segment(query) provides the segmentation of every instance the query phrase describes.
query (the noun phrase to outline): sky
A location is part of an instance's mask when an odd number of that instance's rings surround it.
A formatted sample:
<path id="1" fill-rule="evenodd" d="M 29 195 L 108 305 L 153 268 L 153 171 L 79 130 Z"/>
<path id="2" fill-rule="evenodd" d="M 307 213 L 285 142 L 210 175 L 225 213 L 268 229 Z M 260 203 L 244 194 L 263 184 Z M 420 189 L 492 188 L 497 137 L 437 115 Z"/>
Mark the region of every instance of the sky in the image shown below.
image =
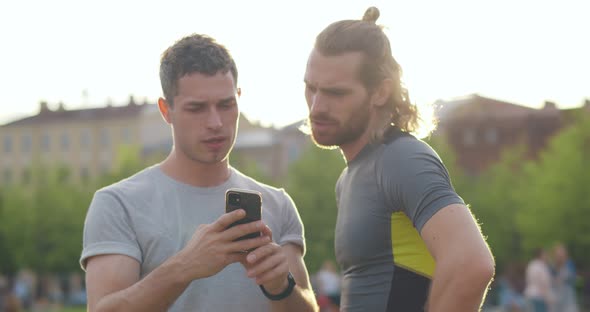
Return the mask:
<path id="1" fill-rule="evenodd" d="M 126 104 L 131 94 L 137 101 L 154 103 L 161 94 L 158 72 L 161 53 L 177 40 L 191 33 L 208 34 L 227 46 L 237 63 L 242 94 L 239 106 L 248 118 L 266 125 L 284 126 L 307 116 L 303 80 L 306 62 L 316 35 L 330 23 L 343 19 L 360 19 L 367 7 L 375 5 L 382 14 L 377 23 L 383 25 L 392 43 L 393 54 L 404 70 L 404 79 L 413 100 L 420 106 L 430 105 L 438 99 L 449 99 L 474 93 L 537 108 L 542 107 L 544 101 L 553 101 L 561 108 L 579 107 L 590 94 L 590 2 L 585 0 L 534 1 L 524 0 L 503 0 L 487 1 L 471 0 L 323 1 L 319 0 L 275 1 L 176 1 L 114 1 L 54 0 L 16 1 L 0 0 L 0 124 L 38 113 L 40 100 L 47 101 L 52 109 L 62 102 L 66 109 Z"/>

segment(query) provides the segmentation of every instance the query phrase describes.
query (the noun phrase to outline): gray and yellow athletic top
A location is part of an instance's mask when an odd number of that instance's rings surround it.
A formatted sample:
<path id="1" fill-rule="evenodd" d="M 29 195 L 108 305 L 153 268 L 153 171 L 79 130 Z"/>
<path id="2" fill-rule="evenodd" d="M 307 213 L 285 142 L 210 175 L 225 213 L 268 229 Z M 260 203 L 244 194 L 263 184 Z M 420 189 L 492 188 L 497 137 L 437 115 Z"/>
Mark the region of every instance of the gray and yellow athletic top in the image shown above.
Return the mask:
<path id="1" fill-rule="evenodd" d="M 406 312 L 423 311 L 435 265 L 434 261 L 419 234 L 425 223 L 440 209 L 454 203 L 464 203 L 453 189 L 447 170 L 434 150 L 425 143 L 393 127 L 382 143 L 367 145 L 346 167 L 337 182 L 336 189 L 338 212 L 335 240 L 336 257 L 343 274 L 341 301 L 341 311 L 401 311 Z"/>

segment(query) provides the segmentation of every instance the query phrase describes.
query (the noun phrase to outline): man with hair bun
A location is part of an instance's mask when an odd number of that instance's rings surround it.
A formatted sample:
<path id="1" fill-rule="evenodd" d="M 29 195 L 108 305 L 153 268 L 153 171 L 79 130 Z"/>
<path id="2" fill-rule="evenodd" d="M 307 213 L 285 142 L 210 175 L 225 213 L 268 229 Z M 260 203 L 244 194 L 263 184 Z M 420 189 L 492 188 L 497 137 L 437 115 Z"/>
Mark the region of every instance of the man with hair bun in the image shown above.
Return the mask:
<path id="1" fill-rule="evenodd" d="M 411 134 L 418 132 L 423 121 L 401 80 L 401 68 L 392 56 L 390 42 L 380 26 L 376 25 L 379 14 L 378 8 L 370 7 L 361 20 L 342 20 L 331 24 L 318 35 L 308 60 L 305 76 L 305 95 L 309 110 L 308 126 L 313 140 L 318 146 L 326 148 L 340 148 L 347 164 L 336 184 L 338 212 L 335 234 L 335 253 L 343 274 L 340 311 L 475 311 L 479 310 L 494 272 L 494 259 L 477 223 L 469 209 L 455 191 L 445 166 L 432 148 Z"/>

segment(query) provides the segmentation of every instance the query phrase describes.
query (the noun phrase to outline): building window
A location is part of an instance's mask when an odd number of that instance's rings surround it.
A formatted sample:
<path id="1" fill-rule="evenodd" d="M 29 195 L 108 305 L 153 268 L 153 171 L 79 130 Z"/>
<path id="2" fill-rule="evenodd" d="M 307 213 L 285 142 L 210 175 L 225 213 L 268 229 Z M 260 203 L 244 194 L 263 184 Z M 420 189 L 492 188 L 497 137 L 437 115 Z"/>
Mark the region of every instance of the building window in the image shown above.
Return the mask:
<path id="1" fill-rule="evenodd" d="M 89 129 L 83 129 L 80 135 L 80 146 L 83 148 L 88 148 L 91 144 L 91 133 Z"/>
<path id="2" fill-rule="evenodd" d="M 104 128 L 103 128 L 101 132 L 101 145 L 104 147 L 108 147 L 110 143 L 110 138 L 108 129 Z"/>
<path id="3" fill-rule="evenodd" d="M 67 151 L 69 147 L 69 137 L 67 133 L 63 133 L 61 136 L 60 141 L 62 151 Z"/>
<path id="4" fill-rule="evenodd" d="M 498 141 L 498 133 L 497 129 L 493 128 L 488 128 L 485 133 L 485 139 L 487 143 L 492 144 L 496 144 Z"/>
<path id="5" fill-rule="evenodd" d="M 288 151 L 288 161 L 289 163 L 295 161 L 299 156 L 300 152 L 296 145 L 292 144 L 294 145 L 289 146 Z"/>
<path id="6" fill-rule="evenodd" d="M 128 144 L 130 144 L 132 140 L 131 129 L 128 127 L 124 127 L 121 132 L 122 135 L 123 143 Z"/>
<path id="7" fill-rule="evenodd" d="M 41 139 L 41 145 L 42 151 L 47 152 L 50 150 L 51 139 L 49 135 L 48 134 L 44 134 Z"/>
<path id="8" fill-rule="evenodd" d="M 3 142 L 3 149 L 5 153 L 11 153 L 12 149 L 12 138 L 9 136 L 5 136 Z"/>
<path id="9" fill-rule="evenodd" d="M 27 134 L 26 134 L 22 136 L 21 147 L 22 152 L 25 153 L 31 153 L 32 141 L 31 135 Z"/>
<path id="10" fill-rule="evenodd" d="M 463 141 L 464 145 L 469 146 L 475 145 L 476 141 L 476 135 L 475 130 L 471 129 L 466 129 L 463 133 Z"/>
<path id="11" fill-rule="evenodd" d="M 100 166 L 100 174 L 102 175 L 106 175 L 110 172 L 110 168 L 109 164 L 105 163 L 102 163 Z"/>

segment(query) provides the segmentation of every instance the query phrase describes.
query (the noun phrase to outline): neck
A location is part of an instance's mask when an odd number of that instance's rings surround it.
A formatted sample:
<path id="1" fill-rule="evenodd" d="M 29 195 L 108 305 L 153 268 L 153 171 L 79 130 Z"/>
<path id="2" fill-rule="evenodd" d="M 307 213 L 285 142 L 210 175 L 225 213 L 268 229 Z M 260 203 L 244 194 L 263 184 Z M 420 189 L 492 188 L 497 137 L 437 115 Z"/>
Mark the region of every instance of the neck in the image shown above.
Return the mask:
<path id="1" fill-rule="evenodd" d="M 379 119 L 377 114 L 380 113 L 374 110 L 371 113 L 371 117 L 367 126 L 363 133 L 355 140 L 339 146 L 341 151 L 345 158 L 347 163 L 349 163 L 357 157 L 358 153 L 370 142 L 372 133 L 377 125 Z"/>
<path id="2" fill-rule="evenodd" d="M 347 163 L 349 163 L 354 160 L 360 151 L 368 144 L 369 140 L 369 133 L 368 128 L 360 137 L 355 140 L 345 144 L 339 145 L 341 151 L 345 158 Z"/>
<path id="3" fill-rule="evenodd" d="M 169 176 L 177 181 L 198 187 L 212 187 L 217 186 L 225 182 L 230 177 L 230 171 L 228 159 L 215 163 L 205 163 L 197 162 L 188 158 L 181 153 L 177 152 L 174 147 L 171 152 L 165 160 L 161 164 L 162 171 Z"/>

